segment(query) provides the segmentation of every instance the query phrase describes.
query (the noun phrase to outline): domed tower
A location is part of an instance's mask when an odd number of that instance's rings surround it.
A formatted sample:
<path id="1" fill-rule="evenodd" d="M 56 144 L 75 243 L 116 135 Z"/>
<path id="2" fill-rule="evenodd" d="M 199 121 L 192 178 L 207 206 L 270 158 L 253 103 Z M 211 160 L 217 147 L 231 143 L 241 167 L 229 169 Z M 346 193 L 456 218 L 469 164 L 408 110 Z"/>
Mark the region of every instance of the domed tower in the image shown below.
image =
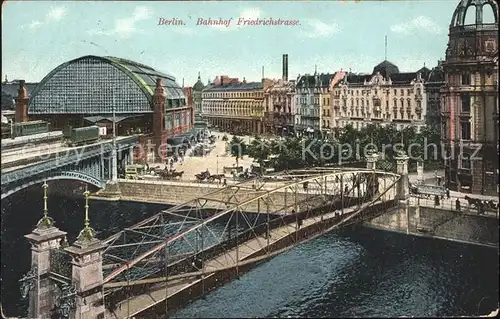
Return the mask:
<path id="1" fill-rule="evenodd" d="M 442 136 L 447 156 L 445 160 L 446 180 L 450 189 L 465 192 L 496 195 L 498 182 L 498 45 L 497 37 L 498 29 L 498 3 L 494 0 L 461 0 L 452 16 L 449 32 L 449 40 L 443 67 L 445 78 L 445 84 L 441 90 Z"/>
<path id="2" fill-rule="evenodd" d="M 207 126 L 205 122 L 203 121 L 202 116 L 202 92 L 205 88 L 205 85 L 202 83 L 200 73 L 198 73 L 198 77 L 197 81 L 193 86 L 192 93 L 193 91 L 193 100 L 195 107 L 195 114 L 194 125 L 195 129 L 199 131 L 203 131 Z"/>

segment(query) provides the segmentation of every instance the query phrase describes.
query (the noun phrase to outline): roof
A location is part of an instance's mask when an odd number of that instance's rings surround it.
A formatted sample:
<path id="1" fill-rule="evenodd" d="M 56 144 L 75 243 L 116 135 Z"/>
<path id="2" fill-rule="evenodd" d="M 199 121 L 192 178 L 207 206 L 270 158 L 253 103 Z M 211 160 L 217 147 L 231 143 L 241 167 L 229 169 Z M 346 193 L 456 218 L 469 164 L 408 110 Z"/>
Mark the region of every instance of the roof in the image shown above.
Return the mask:
<path id="1" fill-rule="evenodd" d="M 7 109 L 12 108 L 14 107 L 14 103 L 13 99 L 18 96 L 19 84 L 19 80 L 15 80 L 7 83 L 2 83 L 2 100 L 1 105 L 2 109 Z M 38 84 L 39 83 L 25 83 L 29 95 L 33 94 L 32 93 L 35 89 Z"/>
<path id="2" fill-rule="evenodd" d="M 230 84 L 216 85 L 212 84 L 204 89 L 204 91 L 247 91 L 263 89 L 263 86 L 262 82 L 250 82 L 246 83 L 242 82 L 240 83 Z"/>
<path id="3" fill-rule="evenodd" d="M 431 82 L 444 82 L 444 72 L 442 67 L 441 66 L 437 66 L 431 70 L 428 76 L 428 81 Z"/>
<path id="4" fill-rule="evenodd" d="M 403 73 L 392 74 L 390 77 L 390 78 L 393 84 L 407 84 L 416 79 L 417 77 L 417 73 L 415 72 L 407 72 Z"/>
<path id="5" fill-rule="evenodd" d="M 399 73 L 400 73 L 398 67 L 392 63 L 386 60 L 384 60 L 376 66 L 374 68 L 372 74 L 376 74 L 378 72 L 385 77 L 385 78 L 390 77 L 392 78 L 392 74 Z"/>
<path id="6" fill-rule="evenodd" d="M 95 60 L 111 64 L 132 79 L 151 100 L 156 86 L 156 79 L 161 77 L 163 86 L 164 86 L 167 99 L 181 99 L 185 98 L 183 90 L 175 81 L 175 77 L 169 74 L 163 73 L 143 64 L 120 58 L 108 56 L 104 57 L 88 55 L 64 63 L 60 65 L 53 70 L 40 82 L 38 87 L 33 91 L 32 95 L 36 95 L 39 90 L 43 89 L 44 85 L 58 72 L 72 64 L 86 60 L 90 61 Z"/>
<path id="7" fill-rule="evenodd" d="M 322 74 L 315 74 L 311 75 L 307 74 L 300 77 L 296 84 L 296 87 L 300 88 L 305 87 L 314 87 L 318 86 L 323 87 L 328 87 L 335 74 L 326 73 L 326 74 L 320 73 Z"/>
<path id="8" fill-rule="evenodd" d="M 200 74 L 198 74 L 198 78 L 197 81 L 193 86 L 193 91 L 196 91 L 201 92 L 205 87 L 206 86 L 202 83 L 201 79 Z"/>
<path id="9" fill-rule="evenodd" d="M 346 79 L 348 83 L 355 84 L 362 84 L 366 81 L 369 81 L 372 77 L 372 75 L 366 74 L 360 74 L 348 73 L 346 77 L 344 78 Z"/>

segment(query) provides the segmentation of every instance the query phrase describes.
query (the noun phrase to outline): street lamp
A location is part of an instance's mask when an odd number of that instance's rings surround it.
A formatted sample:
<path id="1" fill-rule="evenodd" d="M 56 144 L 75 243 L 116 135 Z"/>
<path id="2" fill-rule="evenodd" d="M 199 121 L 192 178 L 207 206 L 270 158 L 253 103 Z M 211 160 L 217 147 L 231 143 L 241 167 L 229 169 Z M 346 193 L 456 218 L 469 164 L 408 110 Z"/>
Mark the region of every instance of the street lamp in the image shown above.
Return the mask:
<path id="1" fill-rule="evenodd" d="M 117 179 L 117 160 L 116 139 L 116 127 L 115 106 L 115 91 L 113 88 L 112 97 L 112 107 L 113 127 L 112 144 L 113 148 L 112 153 L 112 176 L 111 181 L 116 183 Z"/>
<path id="2" fill-rule="evenodd" d="M 218 170 L 219 159 L 219 155 L 215 156 L 217 157 L 216 166 L 217 164 L 216 169 L 217 172 L 216 173 L 217 175 L 219 171 Z"/>

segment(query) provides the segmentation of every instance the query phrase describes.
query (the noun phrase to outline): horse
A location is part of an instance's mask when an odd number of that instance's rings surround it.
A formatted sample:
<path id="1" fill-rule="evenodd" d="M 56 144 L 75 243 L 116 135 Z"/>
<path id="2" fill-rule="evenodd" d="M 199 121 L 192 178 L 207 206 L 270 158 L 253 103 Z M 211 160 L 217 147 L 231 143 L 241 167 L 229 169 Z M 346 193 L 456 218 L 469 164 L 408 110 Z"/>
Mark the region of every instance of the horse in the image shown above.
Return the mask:
<path id="1" fill-rule="evenodd" d="M 169 180 L 173 175 L 172 173 L 168 172 L 168 170 L 162 170 L 158 172 L 159 177 L 162 179 Z"/>
<path id="2" fill-rule="evenodd" d="M 171 173 L 171 177 L 174 179 L 178 177 L 180 178 L 178 179 L 182 179 L 182 177 L 184 173 L 184 171 L 180 171 L 178 172 L 174 171 L 172 172 Z"/>
<path id="3" fill-rule="evenodd" d="M 215 175 L 210 175 L 208 178 L 209 181 L 212 182 L 216 180 L 218 180 L 220 183 L 225 177 L 225 175 L 223 174 L 213 174 Z"/>
<path id="4" fill-rule="evenodd" d="M 210 177 L 211 176 L 209 172 L 207 171 L 205 171 L 198 174 L 195 174 L 196 181 L 200 182 Z"/>

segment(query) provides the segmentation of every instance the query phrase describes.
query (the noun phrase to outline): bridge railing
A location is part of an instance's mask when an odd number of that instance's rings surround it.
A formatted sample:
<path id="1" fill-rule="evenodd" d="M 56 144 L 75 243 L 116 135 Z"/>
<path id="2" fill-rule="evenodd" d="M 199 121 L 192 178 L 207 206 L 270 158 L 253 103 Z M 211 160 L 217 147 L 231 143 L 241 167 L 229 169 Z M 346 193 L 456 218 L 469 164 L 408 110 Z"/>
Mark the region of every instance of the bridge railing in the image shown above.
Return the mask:
<path id="1" fill-rule="evenodd" d="M 112 149 L 107 149 L 103 150 L 103 146 L 113 142 L 109 141 L 104 143 L 95 144 L 73 148 L 62 151 L 56 152 L 57 153 L 56 157 L 51 159 L 42 161 L 32 165 L 6 172 L 2 172 L 1 177 L 1 184 L 2 186 L 24 179 L 32 179 L 33 176 L 49 171 L 61 168 L 69 165 L 73 165 L 89 158 L 104 155 L 103 151 L 110 152 Z M 132 136 L 117 141 L 118 151 L 127 149 L 139 138 Z"/>
<path id="2" fill-rule="evenodd" d="M 126 266 L 119 263 L 105 274 L 105 287 L 116 291 L 109 291 L 111 299 L 119 298 L 123 287 L 132 285 L 166 273 L 170 276 L 182 275 L 193 271 L 192 257 L 196 256 L 201 261 L 207 261 L 226 252 L 242 242 L 265 235 L 270 230 L 306 219 L 313 218 L 338 209 L 343 211 L 342 207 L 362 207 L 367 210 L 366 203 L 370 203 L 379 189 L 378 182 L 372 185 L 372 177 L 382 173 L 382 178 L 395 177 L 391 174 L 371 171 L 358 173 L 354 171 L 333 173 L 330 169 L 328 176 L 319 175 L 290 182 L 275 189 L 262 192 L 264 184 L 254 183 L 256 197 L 249 200 L 232 193 L 227 195 L 238 205 L 217 210 L 201 219 L 190 228 L 167 236 L 157 233 L 149 238 L 166 238 L 163 243 L 147 241 L 147 233 L 142 240 L 147 246 L 134 248 L 135 252 L 131 255 L 115 255 L 120 252 L 113 248 L 138 244 L 139 239 L 134 239 L 128 244 L 119 238 L 126 236 L 127 230 L 121 236 L 111 236 L 110 248 L 104 256 L 112 254 L 122 259 L 131 261 Z M 278 205 L 274 203 L 273 209 L 257 213 L 252 220 L 247 213 L 243 215 L 245 205 L 262 201 L 263 207 L 272 203 L 270 196 L 288 189 L 291 202 L 287 206 L 285 194 L 285 203 Z M 168 226 L 159 215 L 129 228 L 130 232 L 148 232 L 152 229 L 161 229 Z M 176 213 L 179 218 L 191 216 L 186 203 L 174 208 L 165 211 L 164 215 Z M 248 216 L 240 219 L 245 228 L 236 230 L 228 226 L 234 223 L 234 216 Z M 198 233 L 216 237 L 211 242 L 201 237 L 202 247 L 197 249 L 200 238 L 193 234 Z M 240 190 L 235 185 L 213 192 L 211 196 L 233 190 Z M 341 182 L 345 179 L 340 177 L 340 183 L 336 183 L 337 174 L 349 174 L 349 177 L 345 176 L 346 183 Z M 292 200 L 293 194 L 300 193 L 303 197 L 299 200 Z M 219 220 L 219 232 L 215 235 L 216 228 L 209 229 Z M 169 267 L 158 267 L 168 259 Z M 181 255 L 185 256 L 174 261 L 170 259 Z M 201 200 L 210 201 L 208 194 Z M 277 215 L 276 211 L 291 212 Z M 142 271 L 136 270 L 132 272 L 132 268 L 142 268 Z M 357 196 L 349 196 L 350 191 L 353 195 L 357 192 Z M 293 212 L 294 207 L 301 210 Z M 177 245 L 186 242 L 183 247 Z M 141 293 L 141 289 L 137 288 L 137 293 Z M 246 188 L 243 192 L 250 192 Z"/>

